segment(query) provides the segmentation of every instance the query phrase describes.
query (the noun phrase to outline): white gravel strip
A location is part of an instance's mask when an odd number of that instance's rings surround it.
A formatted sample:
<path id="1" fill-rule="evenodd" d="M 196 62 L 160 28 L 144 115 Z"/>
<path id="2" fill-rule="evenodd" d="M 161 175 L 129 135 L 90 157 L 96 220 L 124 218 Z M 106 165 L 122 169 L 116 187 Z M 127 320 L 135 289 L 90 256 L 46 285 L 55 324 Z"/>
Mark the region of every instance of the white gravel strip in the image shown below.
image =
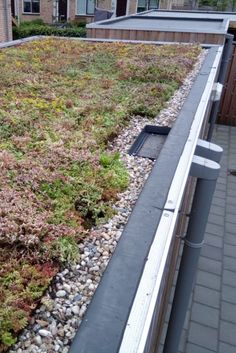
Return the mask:
<path id="1" fill-rule="evenodd" d="M 91 230 L 90 234 L 83 243 L 79 244 L 80 254 L 81 254 L 79 263 L 69 267 L 58 273 L 53 284 L 49 288 L 34 316 L 30 324 L 19 337 L 18 342 L 8 353 L 67 353 L 74 336 L 79 326 L 88 305 L 120 237 L 128 218 L 142 188 L 153 166 L 153 161 L 144 158 L 131 156 L 126 153 L 139 133 L 146 124 L 155 124 L 167 126 L 171 126 L 175 120 L 188 94 L 205 57 L 207 51 L 203 51 L 194 69 L 188 76 L 181 87 L 174 95 L 156 119 L 152 120 L 141 117 L 137 117 L 131 121 L 128 127 L 126 127 L 110 146 L 111 150 L 119 151 L 124 162 L 130 174 L 130 184 L 126 191 L 118 196 L 121 197 L 114 206 L 117 212 L 116 214 L 107 224 L 95 227 Z"/>

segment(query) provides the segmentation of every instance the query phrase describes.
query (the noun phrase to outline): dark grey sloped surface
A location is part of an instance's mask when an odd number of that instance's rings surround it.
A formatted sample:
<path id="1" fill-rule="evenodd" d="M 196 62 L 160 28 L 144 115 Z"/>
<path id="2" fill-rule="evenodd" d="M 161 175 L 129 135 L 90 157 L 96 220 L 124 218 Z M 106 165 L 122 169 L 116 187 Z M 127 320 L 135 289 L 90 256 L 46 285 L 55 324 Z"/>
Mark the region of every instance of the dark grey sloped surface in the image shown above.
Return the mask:
<path id="1" fill-rule="evenodd" d="M 210 49 L 200 74 L 197 79 L 194 85 L 194 92 L 190 93 L 181 113 L 172 129 L 135 206 L 110 262 L 97 289 L 83 321 L 77 333 L 70 350 L 70 353 L 118 353 L 119 347 L 125 326 L 146 259 L 155 234 L 173 177 L 190 130 L 193 119 L 208 77 L 209 72 L 212 66 L 216 51 L 216 48 Z"/>
<path id="2" fill-rule="evenodd" d="M 166 139 L 166 136 L 162 135 L 150 134 L 149 135 L 142 147 L 140 149 L 138 153 L 138 155 L 144 157 L 144 158 L 157 159 L 160 152 L 163 146 Z"/>
<path id="3" fill-rule="evenodd" d="M 136 139 L 129 150 L 129 154 L 144 157 L 144 158 L 157 159 L 163 146 L 169 132 L 172 129 L 166 126 L 150 125 L 146 125 Z"/>

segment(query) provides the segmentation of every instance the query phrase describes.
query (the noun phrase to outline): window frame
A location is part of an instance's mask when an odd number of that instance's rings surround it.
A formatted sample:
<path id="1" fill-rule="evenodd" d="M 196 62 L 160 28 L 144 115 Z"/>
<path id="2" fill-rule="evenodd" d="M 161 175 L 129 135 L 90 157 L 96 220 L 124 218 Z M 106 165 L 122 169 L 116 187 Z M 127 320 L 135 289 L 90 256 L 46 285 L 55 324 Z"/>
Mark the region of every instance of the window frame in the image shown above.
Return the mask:
<path id="1" fill-rule="evenodd" d="M 90 0 L 82 0 L 85 2 L 86 12 L 84 13 L 79 13 L 79 1 L 82 1 L 80 0 L 76 0 L 76 16 L 92 16 L 90 17 L 94 16 L 94 12 L 92 13 L 88 13 L 88 1 Z M 97 0 L 94 0 L 94 10 L 95 12 L 96 1 Z"/>
<path id="2" fill-rule="evenodd" d="M 22 14 L 27 15 L 27 14 L 32 15 L 40 15 L 40 0 L 22 0 Z M 39 4 L 39 11 L 37 12 L 32 12 L 32 4 L 34 2 Z M 31 11 L 25 11 L 24 8 L 24 4 L 26 3 L 30 3 L 30 9 Z"/>
<path id="3" fill-rule="evenodd" d="M 155 0 L 157 4 L 156 8 L 155 6 L 154 8 L 151 4 L 151 0 L 144 0 L 145 6 L 146 7 L 142 6 L 139 6 L 139 0 L 137 0 L 137 7 L 136 12 L 139 13 L 145 11 L 147 11 L 153 9 L 158 9 L 159 7 L 160 2 L 159 0 Z"/>

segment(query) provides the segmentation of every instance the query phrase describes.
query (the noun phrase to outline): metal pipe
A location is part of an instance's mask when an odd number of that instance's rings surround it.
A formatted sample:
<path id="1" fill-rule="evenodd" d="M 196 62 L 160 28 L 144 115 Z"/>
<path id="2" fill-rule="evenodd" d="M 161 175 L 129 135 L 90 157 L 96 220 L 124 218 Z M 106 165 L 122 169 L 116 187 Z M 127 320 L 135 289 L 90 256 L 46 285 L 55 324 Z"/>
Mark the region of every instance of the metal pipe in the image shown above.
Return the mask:
<path id="1" fill-rule="evenodd" d="M 18 27 L 20 24 L 20 4 L 19 0 L 17 2 L 17 17 Z"/>
<path id="2" fill-rule="evenodd" d="M 213 162 L 212 163 L 217 164 L 218 168 L 214 168 L 211 173 L 210 168 L 206 168 L 202 162 L 202 171 L 199 169 L 202 174 L 201 177 L 197 181 L 193 202 L 190 219 L 186 236 L 176 287 L 166 338 L 164 346 L 163 353 L 177 353 L 183 326 L 191 294 L 196 270 L 200 253 L 204 238 L 205 231 L 213 195 L 215 189 L 217 178 L 219 173 L 220 167 L 217 163 Z M 200 167 L 196 165 L 194 166 L 197 170 Z"/>
<path id="3" fill-rule="evenodd" d="M 228 67 L 228 65 L 231 59 L 233 46 L 232 45 L 234 36 L 230 34 L 226 34 L 225 39 L 225 43 L 222 58 L 222 60 L 219 73 L 218 81 L 223 84 L 225 83 L 226 75 Z M 220 100 L 213 103 L 210 116 L 209 119 L 210 125 L 207 137 L 207 141 L 211 141 L 215 122 L 216 122 L 219 110 L 220 104 Z"/>

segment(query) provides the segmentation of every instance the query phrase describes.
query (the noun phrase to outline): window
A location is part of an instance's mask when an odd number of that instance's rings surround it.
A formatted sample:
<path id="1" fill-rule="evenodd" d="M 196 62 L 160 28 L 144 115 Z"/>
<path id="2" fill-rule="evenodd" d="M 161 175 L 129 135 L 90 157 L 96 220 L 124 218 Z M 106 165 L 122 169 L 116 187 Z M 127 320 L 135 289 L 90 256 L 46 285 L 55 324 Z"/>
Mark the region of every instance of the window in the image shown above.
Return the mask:
<path id="1" fill-rule="evenodd" d="M 23 12 L 26 13 L 35 13 L 39 14 L 40 12 L 40 3 L 39 1 L 41 0 L 23 0 Z"/>
<path id="2" fill-rule="evenodd" d="M 94 14 L 95 4 L 95 0 L 77 0 L 77 15 L 92 15 Z"/>
<path id="3" fill-rule="evenodd" d="M 152 9 L 157 9 L 159 4 L 159 0 L 138 0 L 138 3 L 137 12 L 140 12 Z"/>

